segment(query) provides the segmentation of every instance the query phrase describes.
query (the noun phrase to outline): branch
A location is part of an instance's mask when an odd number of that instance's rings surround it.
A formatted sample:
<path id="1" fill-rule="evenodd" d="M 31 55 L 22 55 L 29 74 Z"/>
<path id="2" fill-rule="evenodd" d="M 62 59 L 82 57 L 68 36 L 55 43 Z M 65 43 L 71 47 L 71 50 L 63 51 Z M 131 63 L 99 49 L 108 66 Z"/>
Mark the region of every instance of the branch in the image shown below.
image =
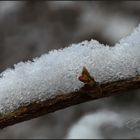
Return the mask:
<path id="1" fill-rule="evenodd" d="M 87 84 L 78 91 L 71 93 L 66 94 L 62 94 L 58 95 L 52 99 L 51 99 L 44 101 L 38 101 L 31 103 L 31 104 L 19 107 L 18 109 L 12 112 L 2 116 L 0 116 L 0 128 L 2 128 L 21 122 L 35 118 L 45 114 L 59 110 L 71 106 L 85 102 L 109 96 L 112 96 L 121 92 L 122 95 L 123 93 L 123 91 L 127 91 L 131 89 L 136 89 L 140 88 L 140 75 L 138 75 L 138 76 L 123 80 L 115 81 L 116 82 L 105 83 L 100 85 L 100 88 L 102 92 L 99 91 L 99 88 L 92 87 L 88 85 Z"/>

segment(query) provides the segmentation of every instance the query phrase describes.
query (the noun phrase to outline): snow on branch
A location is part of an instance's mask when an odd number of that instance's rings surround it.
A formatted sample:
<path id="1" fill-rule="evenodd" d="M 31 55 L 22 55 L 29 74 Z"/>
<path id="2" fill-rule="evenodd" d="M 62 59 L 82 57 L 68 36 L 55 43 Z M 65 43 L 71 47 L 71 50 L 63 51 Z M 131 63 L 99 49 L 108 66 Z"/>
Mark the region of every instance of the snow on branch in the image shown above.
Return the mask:
<path id="1" fill-rule="evenodd" d="M 42 115 L 46 113 L 52 112 L 59 109 L 83 102 L 112 95 L 116 92 L 125 90 L 132 89 L 140 88 L 140 26 L 134 30 L 134 31 L 131 35 L 123 39 L 117 44 L 113 47 L 101 44 L 97 41 L 93 40 L 89 41 L 84 41 L 77 44 L 73 44 L 66 48 L 57 50 L 50 51 L 48 54 L 45 54 L 40 57 L 24 63 L 22 62 L 14 65 L 14 69 L 8 69 L 1 73 L 0 84 L 0 128 L 10 125 Z M 95 81 L 98 82 L 102 91 L 102 94 L 96 94 L 99 93 L 99 89 L 86 84 L 77 79 L 81 74 L 83 66 L 87 68 L 91 76 L 94 77 Z M 89 93 L 93 94 L 95 96 L 89 96 Z"/>

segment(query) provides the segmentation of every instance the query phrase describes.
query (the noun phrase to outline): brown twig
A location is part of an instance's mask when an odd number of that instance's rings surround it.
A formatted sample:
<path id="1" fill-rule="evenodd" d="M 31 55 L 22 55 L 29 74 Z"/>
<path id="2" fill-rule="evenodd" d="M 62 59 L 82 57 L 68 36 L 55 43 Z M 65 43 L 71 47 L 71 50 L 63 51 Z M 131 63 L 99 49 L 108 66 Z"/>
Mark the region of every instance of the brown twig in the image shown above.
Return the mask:
<path id="1" fill-rule="evenodd" d="M 19 107 L 19 108 L 12 112 L 4 115 L 0 117 L 0 128 L 2 128 L 21 122 L 35 118 L 45 114 L 59 110 L 71 106 L 85 102 L 109 96 L 112 96 L 121 92 L 122 95 L 123 93 L 123 91 L 127 91 L 131 89 L 136 89 L 140 88 L 140 76 L 136 76 L 131 78 L 117 81 L 108 83 L 101 84 L 100 87 L 102 91 L 103 92 L 99 92 L 99 88 L 97 88 L 87 85 L 87 84 L 78 91 L 71 93 L 66 94 L 58 95 L 52 99 L 49 99 L 45 101 L 38 101 L 31 103 L 31 104 Z"/>

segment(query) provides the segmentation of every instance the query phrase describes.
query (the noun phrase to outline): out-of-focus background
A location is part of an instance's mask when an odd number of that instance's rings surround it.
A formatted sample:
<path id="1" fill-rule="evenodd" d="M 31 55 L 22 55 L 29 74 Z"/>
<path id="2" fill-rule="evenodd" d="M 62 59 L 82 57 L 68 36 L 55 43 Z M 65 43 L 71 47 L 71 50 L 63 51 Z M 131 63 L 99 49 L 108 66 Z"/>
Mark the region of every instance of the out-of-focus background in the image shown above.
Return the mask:
<path id="1" fill-rule="evenodd" d="M 95 39 L 104 44 L 112 46 L 122 38 L 130 34 L 133 30 L 140 22 L 140 1 L 107 1 L 102 1 L 0 1 L 0 72 L 10 67 L 12 68 L 14 64 L 23 61 L 30 60 L 35 57 L 39 57 L 40 55 L 48 52 L 49 50 L 61 48 L 65 47 L 73 43 L 77 43 L 86 40 Z M 138 95 L 139 91 L 132 91 L 123 95 L 119 95 L 85 103 L 52 113 L 35 119 L 11 126 L 0 131 L 0 138 L 19 138 L 68 138 L 70 131 L 76 125 L 78 121 L 88 113 L 92 113 L 93 119 L 90 118 L 90 123 L 98 120 L 100 124 L 102 119 L 103 120 L 107 118 L 107 112 L 99 115 L 100 119 L 94 119 L 94 114 L 101 111 L 102 109 L 111 111 L 123 116 L 125 118 L 131 119 L 140 117 L 139 108 L 139 100 L 140 96 Z M 87 125 L 88 117 L 84 124 L 88 128 L 83 130 L 80 126 L 74 131 L 77 135 L 79 130 L 82 135 L 90 130 L 92 133 L 92 138 L 99 137 L 95 135 L 95 131 L 100 132 L 100 135 L 105 138 L 113 138 L 118 136 L 122 136 L 124 129 L 120 129 L 116 128 L 115 124 L 121 121 L 114 122 L 114 125 L 110 127 L 110 125 L 101 124 L 97 131 L 97 128 Z M 132 129 L 136 134 L 129 133 L 129 138 L 138 138 L 139 129 Z M 88 137 L 88 134 L 84 134 Z"/>

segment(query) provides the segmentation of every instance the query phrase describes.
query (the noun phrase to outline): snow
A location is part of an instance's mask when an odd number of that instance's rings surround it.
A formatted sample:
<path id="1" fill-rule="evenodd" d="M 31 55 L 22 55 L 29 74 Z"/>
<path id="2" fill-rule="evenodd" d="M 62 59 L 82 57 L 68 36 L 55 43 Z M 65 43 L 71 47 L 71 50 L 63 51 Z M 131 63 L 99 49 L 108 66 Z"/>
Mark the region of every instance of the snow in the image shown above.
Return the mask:
<path id="1" fill-rule="evenodd" d="M 102 139 L 104 138 L 101 133 L 100 128 L 102 125 L 106 124 L 106 125 L 108 124 L 113 125 L 111 124 L 116 124 L 117 127 L 120 127 L 122 123 L 122 120 L 120 116 L 116 113 L 110 111 L 102 110 L 103 111 L 92 113 L 93 114 L 88 114 L 82 117 L 77 123 L 73 125 L 69 131 L 69 132 L 66 137 L 68 139 Z"/>
<path id="2" fill-rule="evenodd" d="M 139 138 L 140 136 L 140 128 L 139 130 L 140 123 L 140 119 L 138 118 L 134 119 L 136 120 L 131 119 L 127 120 L 129 115 L 130 114 L 127 114 L 123 115 L 117 112 L 106 110 L 100 110 L 100 111 L 89 114 L 87 114 L 81 118 L 78 122 L 71 127 L 67 135 L 66 136 L 67 139 L 123 139 L 130 138 L 128 139 Z"/>
<path id="3" fill-rule="evenodd" d="M 53 97 L 59 94 L 64 94 L 78 90 L 78 89 L 84 85 L 78 79 L 84 65 L 87 68 L 96 81 L 103 83 L 117 80 L 140 74 L 140 45 L 139 47 L 140 41 L 140 25 L 131 35 L 123 39 L 113 47 L 109 47 L 108 45 L 104 45 L 95 40 L 88 41 L 84 41 L 77 44 L 73 44 L 66 48 L 57 50 L 53 50 L 46 54 L 45 54 L 38 58 L 33 59 L 32 61 L 28 61 L 24 63 L 22 62 L 14 65 L 14 69 L 8 69 L 1 73 L 0 84 L 0 113 L 7 113 L 16 109 L 21 105 L 25 104 L 29 104 L 31 102 L 38 100 L 45 100 Z"/>

